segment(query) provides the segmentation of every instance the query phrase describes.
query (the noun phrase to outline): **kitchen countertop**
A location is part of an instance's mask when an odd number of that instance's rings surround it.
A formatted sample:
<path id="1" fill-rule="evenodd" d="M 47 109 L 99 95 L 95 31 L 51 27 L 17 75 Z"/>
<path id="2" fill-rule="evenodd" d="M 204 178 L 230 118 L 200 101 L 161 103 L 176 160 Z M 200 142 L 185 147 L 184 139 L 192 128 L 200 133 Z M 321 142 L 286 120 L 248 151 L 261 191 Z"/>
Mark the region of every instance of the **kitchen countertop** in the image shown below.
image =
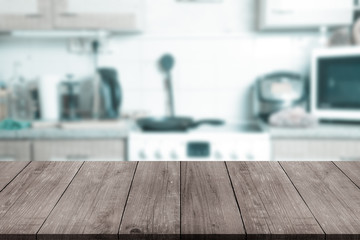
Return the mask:
<path id="1" fill-rule="evenodd" d="M 272 138 L 278 139 L 282 139 L 282 138 L 286 139 L 290 138 L 303 139 L 343 139 L 356 140 L 360 140 L 360 125 L 342 124 L 328 124 L 330 123 L 324 124 L 324 123 L 311 128 L 283 128 L 268 126 L 266 128 L 269 132 Z"/>
<path id="2" fill-rule="evenodd" d="M 77 139 L 120 139 L 127 138 L 131 130 L 134 126 L 134 123 L 130 121 L 125 121 L 121 126 L 110 128 L 89 128 L 79 127 L 79 129 L 73 128 L 68 129 L 56 128 L 44 128 L 15 131 L 0 131 L 0 140 L 27 140 L 50 139 L 70 139 L 68 140 Z M 319 124 L 318 126 L 310 128 L 284 128 L 274 127 L 264 124 L 262 124 L 265 130 L 268 131 L 273 139 L 335 139 L 356 140 L 360 140 L 360 125 L 332 124 Z"/>
<path id="3" fill-rule="evenodd" d="M 21 140 L 54 139 L 118 139 L 127 138 L 129 131 L 133 128 L 134 124 L 132 121 L 121 120 L 123 121 L 107 122 L 87 122 L 83 124 L 78 122 L 60 124 L 60 127 L 51 126 L 52 125 L 58 125 L 56 124 L 48 124 L 52 127 L 34 128 L 30 129 L 14 131 L 0 131 L 0 139 L 7 140 Z M 38 123 L 37 123 L 36 125 L 42 125 Z"/>
<path id="4" fill-rule="evenodd" d="M 14 131 L 0 131 L 0 139 L 5 140 L 28 140 L 51 139 L 67 139 L 71 140 L 76 139 L 120 139 L 128 137 L 129 130 L 128 128 L 120 129 L 65 129 L 51 128 L 49 129 L 33 129 Z"/>
<path id="5" fill-rule="evenodd" d="M 153 239 L 253 239 L 326 239 L 360 239 L 360 163 L 355 162 L 173 162 L 32 162 L 0 162 L 0 239 Z"/>

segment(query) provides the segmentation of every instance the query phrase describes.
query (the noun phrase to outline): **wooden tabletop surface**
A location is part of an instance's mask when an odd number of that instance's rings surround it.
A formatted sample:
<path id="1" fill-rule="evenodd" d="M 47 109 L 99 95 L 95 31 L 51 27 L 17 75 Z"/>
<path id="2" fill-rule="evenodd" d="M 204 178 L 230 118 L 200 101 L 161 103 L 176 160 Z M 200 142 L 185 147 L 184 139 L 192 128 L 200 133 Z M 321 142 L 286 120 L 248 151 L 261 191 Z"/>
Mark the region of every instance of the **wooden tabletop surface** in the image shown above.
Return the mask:
<path id="1" fill-rule="evenodd" d="M 236 239 L 340 239 L 360 239 L 360 162 L 180 162 L 23 162 L 0 162 L 0 239 L 42 240 L 59 239 L 175 239 L 215 239 L 219 240 Z"/>

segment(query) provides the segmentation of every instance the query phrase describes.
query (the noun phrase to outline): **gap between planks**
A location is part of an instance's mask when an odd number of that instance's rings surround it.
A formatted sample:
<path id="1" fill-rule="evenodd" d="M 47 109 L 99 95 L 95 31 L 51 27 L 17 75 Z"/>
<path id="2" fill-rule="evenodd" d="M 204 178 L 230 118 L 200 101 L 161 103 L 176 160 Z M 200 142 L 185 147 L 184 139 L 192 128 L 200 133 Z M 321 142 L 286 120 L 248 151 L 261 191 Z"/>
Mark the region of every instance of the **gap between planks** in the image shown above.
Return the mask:
<path id="1" fill-rule="evenodd" d="M 139 163 L 140 162 L 137 162 L 135 167 L 134 174 L 133 174 L 129 189 L 125 203 L 121 218 L 120 223 L 118 227 L 118 239 L 120 239 L 120 228 L 123 222 L 125 211 L 127 207 L 130 194 L 133 184 L 134 180 L 137 170 Z"/>
<path id="2" fill-rule="evenodd" d="M 75 174 L 67 186 L 64 191 L 59 198 L 56 203 L 55 203 L 53 207 L 46 218 L 45 219 L 43 223 L 41 225 L 36 233 L 36 239 L 38 239 L 38 234 L 49 217 L 64 195 L 65 193 L 68 189 L 71 184 L 74 180 L 75 178 L 78 174 L 80 170 L 83 166 L 85 162 L 82 162 L 81 166 L 80 166 Z"/>
<path id="3" fill-rule="evenodd" d="M 243 226 L 245 232 L 246 240 L 248 235 L 247 232 L 247 231 L 244 221 L 242 211 L 237 198 L 236 195 L 236 193 L 234 187 L 233 182 L 230 176 L 230 172 L 229 171 L 227 162 L 224 162 L 227 172 L 229 180 L 231 184 L 231 189 L 232 187 L 234 197 L 236 201 L 239 211 Z"/>
<path id="4" fill-rule="evenodd" d="M 345 172 L 337 163 L 333 162 L 332 163 L 347 177 L 348 177 L 349 180 L 356 186 L 360 189 L 360 183 L 359 185 Z"/>
<path id="5" fill-rule="evenodd" d="M 278 162 L 279 165 L 284 172 L 303 201 L 317 222 L 319 226 L 322 230 L 326 237 L 326 234 L 324 230 L 317 219 L 305 200 L 284 168 L 281 163 L 282 162 Z M 246 227 L 244 223 L 243 215 L 237 198 L 235 194 L 235 190 L 234 187 L 229 171 L 227 162 L 223 162 L 225 165 L 227 176 L 229 179 L 237 205 L 237 206 L 239 210 L 246 236 L 247 237 Z M 74 180 L 85 163 L 83 162 L 70 182 L 67 186 L 63 193 L 61 195 L 51 211 L 41 226 L 36 234 L 39 232 L 45 222 L 59 202 Z M 128 202 L 130 193 L 132 189 L 133 183 L 137 170 L 137 169 L 139 162 L 137 162 L 136 165 L 134 173 L 132 177 L 132 178 L 125 205 L 121 219 L 119 227 L 119 230 L 122 223 L 124 217 L 124 213 L 126 209 Z M 31 163 L 30 161 L 26 166 L 21 169 L 6 185 L 0 192 L 1 192 L 12 182 L 18 177 L 20 173 L 24 171 Z M 336 163 L 332 162 L 338 170 L 347 177 L 356 187 L 360 189 L 360 186 L 358 186 Z M 181 173 L 182 163 L 180 165 L 180 185 L 181 183 L 182 174 Z M 180 190 L 180 198 L 181 200 L 181 195 L 182 193 Z M 180 224 L 180 231 L 181 233 L 181 228 L 182 224 Z M 180 203 L 180 212 L 182 207 Z M 180 213 L 180 221 L 181 223 L 181 215 Z M 118 233 L 118 238 L 119 236 L 119 231 Z"/>
<path id="6" fill-rule="evenodd" d="M 304 198 L 301 194 L 297 187 L 296 187 L 294 183 L 282 165 L 281 162 L 278 162 L 279 165 L 286 175 L 287 177 L 290 181 L 293 186 L 296 190 L 299 195 L 304 203 L 305 203 L 306 206 L 309 210 L 312 215 L 323 232 L 325 237 L 325 240 L 326 240 L 326 233 L 322 226 L 321 225 L 319 221 L 315 216 L 313 212 L 308 205 Z"/>
<path id="7" fill-rule="evenodd" d="M 31 161 L 29 161 L 14 177 L 6 184 L 4 186 L 1 190 L 0 188 L 0 193 L 9 185 L 16 179 L 19 175 L 20 174 L 31 164 Z"/>

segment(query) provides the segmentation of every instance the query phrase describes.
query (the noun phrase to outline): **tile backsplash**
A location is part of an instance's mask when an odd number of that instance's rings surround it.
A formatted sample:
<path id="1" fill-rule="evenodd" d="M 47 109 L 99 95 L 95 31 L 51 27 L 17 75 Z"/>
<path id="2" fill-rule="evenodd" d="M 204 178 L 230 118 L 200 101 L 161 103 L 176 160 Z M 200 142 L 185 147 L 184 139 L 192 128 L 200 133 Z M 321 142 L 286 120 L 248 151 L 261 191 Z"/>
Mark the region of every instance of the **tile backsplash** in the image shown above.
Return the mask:
<path id="1" fill-rule="evenodd" d="M 176 65 L 173 74 L 175 93 L 176 113 L 180 115 L 189 115 L 196 118 L 217 117 L 233 122 L 243 122 L 252 120 L 251 105 L 251 87 L 257 76 L 273 71 L 286 70 L 307 74 L 311 49 L 318 44 L 319 38 L 317 32 L 286 32 L 262 33 L 255 31 L 256 13 L 254 0 L 224 0 L 219 3 L 202 3 L 180 2 L 173 0 L 147 0 L 146 27 L 145 34 L 113 36 L 109 42 L 109 52 L 101 55 L 99 60 L 100 66 L 111 66 L 118 69 L 124 92 L 123 111 L 144 110 L 154 115 L 165 115 L 165 102 L 164 77 L 156 63 L 163 53 L 172 53 L 176 59 Z M 67 39 L 35 39 L 0 37 L 0 78 L 9 79 L 13 74 L 15 63 L 20 63 L 20 73 L 27 78 L 50 74 L 63 74 L 71 73 L 78 77 L 89 75 L 93 70 L 91 54 L 76 54 L 68 52 Z"/>

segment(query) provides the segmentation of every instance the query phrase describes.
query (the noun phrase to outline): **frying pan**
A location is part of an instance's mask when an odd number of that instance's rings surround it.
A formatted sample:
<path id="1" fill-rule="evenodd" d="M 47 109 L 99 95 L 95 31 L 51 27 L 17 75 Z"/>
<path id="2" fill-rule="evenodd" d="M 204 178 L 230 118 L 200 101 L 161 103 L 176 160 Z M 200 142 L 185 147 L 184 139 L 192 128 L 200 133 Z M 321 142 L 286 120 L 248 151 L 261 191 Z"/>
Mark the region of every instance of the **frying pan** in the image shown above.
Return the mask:
<path id="1" fill-rule="evenodd" d="M 198 127 L 198 126 L 206 124 L 216 126 L 222 125 L 225 123 L 221 120 L 213 119 L 207 119 L 196 121 L 189 117 L 164 117 L 160 118 L 143 118 L 136 121 L 138 125 L 143 131 L 154 132 L 152 131 L 161 132 L 167 132 L 174 131 L 181 132 L 189 130 L 189 129 Z"/>
<path id="2" fill-rule="evenodd" d="M 214 119 L 207 119 L 196 121 L 189 117 L 175 117 L 174 101 L 172 80 L 171 75 L 171 71 L 175 64 L 175 60 L 173 56 L 169 54 L 165 54 L 167 55 L 162 56 L 159 62 L 161 68 L 166 76 L 165 82 L 166 82 L 168 97 L 168 101 L 169 117 L 153 118 L 144 118 L 137 121 L 138 126 L 144 131 L 155 131 L 159 132 L 180 131 L 185 131 L 199 126 L 203 124 L 218 125 L 223 125 L 224 123 L 223 121 Z"/>

